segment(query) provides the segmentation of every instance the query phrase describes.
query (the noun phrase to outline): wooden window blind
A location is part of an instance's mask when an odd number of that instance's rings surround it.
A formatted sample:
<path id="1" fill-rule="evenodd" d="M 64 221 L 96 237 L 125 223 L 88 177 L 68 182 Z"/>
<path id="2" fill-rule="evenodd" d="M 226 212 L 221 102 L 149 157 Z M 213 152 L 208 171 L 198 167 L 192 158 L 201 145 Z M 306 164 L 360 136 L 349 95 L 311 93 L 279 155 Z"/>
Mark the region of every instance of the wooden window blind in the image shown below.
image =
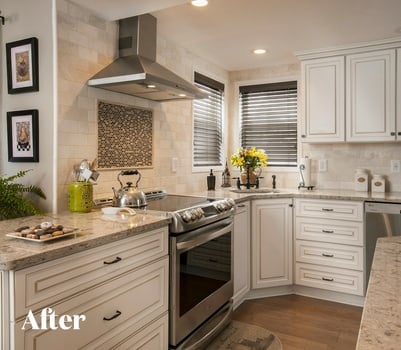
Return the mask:
<path id="1" fill-rule="evenodd" d="M 208 94 L 209 98 L 194 100 L 193 106 L 194 124 L 193 157 L 193 164 L 195 167 L 212 166 L 223 166 L 222 155 L 222 151 L 223 144 L 222 140 L 224 89 L 224 84 L 223 84 L 196 72 L 194 81 L 195 85 Z"/>
<path id="2" fill-rule="evenodd" d="M 253 147 L 264 149 L 266 154 L 269 156 L 268 163 L 269 166 L 297 166 L 297 81 L 287 82 L 255 85 L 243 86 L 239 87 L 240 95 L 241 141 L 241 146 L 245 148 Z"/>

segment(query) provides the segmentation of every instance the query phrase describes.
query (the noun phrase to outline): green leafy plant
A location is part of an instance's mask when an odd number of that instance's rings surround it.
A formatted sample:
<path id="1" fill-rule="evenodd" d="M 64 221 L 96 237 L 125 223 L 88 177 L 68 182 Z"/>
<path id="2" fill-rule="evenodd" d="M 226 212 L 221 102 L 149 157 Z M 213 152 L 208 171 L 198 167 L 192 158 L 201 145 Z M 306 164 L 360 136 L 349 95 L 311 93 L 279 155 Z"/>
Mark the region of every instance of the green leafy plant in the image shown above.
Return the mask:
<path id="1" fill-rule="evenodd" d="M 0 220 L 15 218 L 30 215 L 37 215 L 43 213 L 35 207 L 31 199 L 26 196 L 31 193 L 41 198 L 46 199 L 46 196 L 40 187 L 33 185 L 28 186 L 14 182 L 16 179 L 24 177 L 29 170 L 23 170 L 14 175 L 7 177 L 0 176 Z"/>

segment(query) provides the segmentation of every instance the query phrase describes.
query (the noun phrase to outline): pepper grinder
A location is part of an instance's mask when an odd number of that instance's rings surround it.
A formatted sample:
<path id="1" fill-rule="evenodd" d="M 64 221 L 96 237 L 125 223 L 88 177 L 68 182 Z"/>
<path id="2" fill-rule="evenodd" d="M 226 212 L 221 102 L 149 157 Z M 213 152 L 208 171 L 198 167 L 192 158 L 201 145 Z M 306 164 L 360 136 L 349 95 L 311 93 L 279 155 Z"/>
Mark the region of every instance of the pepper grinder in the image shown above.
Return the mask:
<path id="1" fill-rule="evenodd" d="M 210 169 L 210 173 L 207 177 L 207 186 L 208 190 L 215 190 L 215 185 L 216 179 L 212 169 Z"/>

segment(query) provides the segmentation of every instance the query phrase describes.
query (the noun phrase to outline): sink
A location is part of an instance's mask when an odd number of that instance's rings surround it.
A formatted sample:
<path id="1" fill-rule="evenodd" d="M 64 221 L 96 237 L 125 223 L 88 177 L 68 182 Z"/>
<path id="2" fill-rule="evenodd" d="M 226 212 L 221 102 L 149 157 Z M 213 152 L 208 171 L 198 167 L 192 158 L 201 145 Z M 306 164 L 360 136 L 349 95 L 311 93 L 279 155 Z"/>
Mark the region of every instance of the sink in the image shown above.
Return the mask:
<path id="1" fill-rule="evenodd" d="M 257 188 L 252 188 L 250 189 L 231 189 L 230 192 L 239 193 L 258 193 L 271 194 L 282 193 L 282 191 L 276 189 L 266 188 L 261 188 L 255 189 Z"/>

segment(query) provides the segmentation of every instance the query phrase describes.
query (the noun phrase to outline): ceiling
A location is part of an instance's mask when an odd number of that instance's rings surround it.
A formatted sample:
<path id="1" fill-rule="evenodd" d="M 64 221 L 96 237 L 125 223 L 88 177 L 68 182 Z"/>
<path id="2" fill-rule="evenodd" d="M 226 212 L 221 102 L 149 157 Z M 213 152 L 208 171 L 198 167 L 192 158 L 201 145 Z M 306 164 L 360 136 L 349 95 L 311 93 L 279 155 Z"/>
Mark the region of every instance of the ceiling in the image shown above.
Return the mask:
<path id="1" fill-rule="evenodd" d="M 224 0 L 209 0 L 209 5 L 204 8 L 196 8 L 190 5 L 188 0 L 70 0 L 82 6 L 89 8 L 105 19 L 113 20 L 145 13 L 150 13 L 156 17 L 158 22 L 158 33 L 203 58 L 212 62 L 229 71 L 252 69 L 271 65 L 292 63 L 297 62 L 293 52 L 397 37 L 401 37 L 401 0 Z M 267 54 L 260 56 L 253 55 L 252 50 L 259 47 L 267 49 Z"/>

